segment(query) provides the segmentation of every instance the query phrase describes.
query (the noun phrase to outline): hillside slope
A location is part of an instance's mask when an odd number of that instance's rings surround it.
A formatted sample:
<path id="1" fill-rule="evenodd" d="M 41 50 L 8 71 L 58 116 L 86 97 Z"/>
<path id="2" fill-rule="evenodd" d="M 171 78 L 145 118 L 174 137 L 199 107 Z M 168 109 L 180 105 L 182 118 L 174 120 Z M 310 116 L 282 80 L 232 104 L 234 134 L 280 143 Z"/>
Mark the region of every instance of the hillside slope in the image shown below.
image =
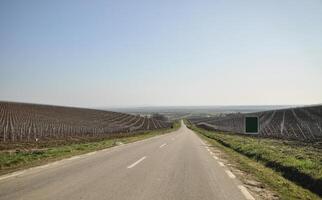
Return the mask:
<path id="1" fill-rule="evenodd" d="M 245 127 L 244 122 L 245 116 L 250 115 L 259 117 L 259 122 L 260 128 L 259 135 L 262 136 L 280 138 L 285 138 L 302 140 L 311 141 L 322 140 L 322 105 L 314 106 L 292 108 L 259 112 L 248 114 L 231 114 L 227 116 L 223 117 L 197 118 L 191 119 L 189 120 L 197 126 L 201 126 L 205 128 L 238 133 L 244 133 Z"/>
<path id="2" fill-rule="evenodd" d="M 41 140 L 62 139 L 67 139 L 90 137 L 102 137 L 130 135 L 135 132 L 149 130 L 159 129 L 171 127 L 171 123 L 160 121 L 155 119 L 121 113 L 89 109 L 67 107 L 18 103 L 4 102 L 0 102 L 0 142 L 10 143 L 11 142 L 37 142 Z"/>

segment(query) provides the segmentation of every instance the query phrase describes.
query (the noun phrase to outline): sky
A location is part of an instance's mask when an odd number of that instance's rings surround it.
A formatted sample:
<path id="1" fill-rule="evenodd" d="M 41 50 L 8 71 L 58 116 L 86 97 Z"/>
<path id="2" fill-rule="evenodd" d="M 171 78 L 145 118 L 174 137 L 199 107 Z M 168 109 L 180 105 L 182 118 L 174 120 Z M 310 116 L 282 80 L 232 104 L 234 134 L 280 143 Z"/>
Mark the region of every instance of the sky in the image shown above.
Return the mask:
<path id="1" fill-rule="evenodd" d="M 51 1 L 43 0 L 35 1 L 1 0 L 0 5 L 0 100 L 84 107 L 176 106 L 235 105 L 301 105 L 322 103 L 322 0 L 272 0 L 268 1 L 256 0 L 214 0 L 186 1 L 166 0 L 159 1 L 151 0 L 119 0 L 115 1 L 101 0 L 59 0 Z"/>

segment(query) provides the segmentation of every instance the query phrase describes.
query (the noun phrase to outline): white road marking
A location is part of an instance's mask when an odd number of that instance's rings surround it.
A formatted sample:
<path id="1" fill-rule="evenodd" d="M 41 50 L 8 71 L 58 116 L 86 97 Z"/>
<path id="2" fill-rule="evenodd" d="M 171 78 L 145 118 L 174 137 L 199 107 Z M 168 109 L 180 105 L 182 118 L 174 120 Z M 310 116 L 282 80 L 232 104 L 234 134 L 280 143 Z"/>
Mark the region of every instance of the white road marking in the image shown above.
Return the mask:
<path id="1" fill-rule="evenodd" d="M 231 178 L 233 179 L 237 177 L 229 170 L 225 170 L 226 174 Z"/>
<path id="2" fill-rule="evenodd" d="M 222 162 L 218 161 L 219 165 L 223 167 L 224 166 L 225 166 Z"/>
<path id="3" fill-rule="evenodd" d="M 52 163 L 49 164 L 51 165 L 56 165 L 61 163 L 65 161 L 66 160 L 59 160 L 61 161 L 56 161 Z"/>
<path id="4" fill-rule="evenodd" d="M 9 178 L 18 176 L 24 173 L 26 171 L 20 171 L 22 172 L 17 172 L 4 176 L 0 177 L 0 180 L 3 180 Z"/>
<path id="5" fill-rule="evenodd" d="M 35 170 L 47 168 L 47 167 L 61 163 L 64 161 L 68 160 L 69 159 L 65 159 L 60 161 L 55 161 L 55 162 L 39 166 L 34 167 L 19 171 L 11 173 L 12 174 L 5 175 L 0 177 L 0 181 L 3 180 L 14 177 L 16 177 L 25 173 L 29 173 L 34 171 Z"/>
<path id="6" fill-rule="evenodd" d="M 145 156 L 141 158 L 137 161 L 127 167 L 128 169 L 132 168 L 141 162 L 145 159 L 146 159 L 146 156 Z"/>
<path id="7" fill-rule="evenodd" d="M 168 144 L 166 143 L 165 143 L 161 145 L 160 148 L 162 148 Z"/>
<path id="8" fill-rule="evenodd" d="M 87 156 L 93 155 L 97 153 L 97 151 L 93 151 L 95 152 L 91 152 L 84 155 Z"/>
<path id="9" fill-rule="evenodd" d="M 68 160 L 73 160 L 81 158 L 81 156 L 76 156 L 72 157 L 67 159 Z"/>
<path id="10" fill-rule="evenodd" d="M 40 169 L 46 168 L 50 166 L 50 164 L 47 164 L 42 166 L 36 167 Z"/>
<path id="11" fill-rule="evenodd" d="M 245 187 L 241 185 L 238 186 L 238 187 L 241 191 L 247 200 L 255 200 L 253 196 L 250 194 L 246 188 L 247 187 Z"/>

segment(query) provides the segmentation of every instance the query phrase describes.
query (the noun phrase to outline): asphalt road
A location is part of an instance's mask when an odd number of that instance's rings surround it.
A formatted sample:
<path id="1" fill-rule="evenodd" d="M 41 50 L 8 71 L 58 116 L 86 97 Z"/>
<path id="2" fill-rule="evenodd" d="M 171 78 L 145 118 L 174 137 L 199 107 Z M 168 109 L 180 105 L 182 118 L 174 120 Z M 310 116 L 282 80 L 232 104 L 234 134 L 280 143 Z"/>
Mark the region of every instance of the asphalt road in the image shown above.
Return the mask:
<path id="1" fill-rule="evenodd" d="M 208 151 L 206 146 L 196 134 L 183 125 L 179 130 L 175 132 L 141 141 L 67 159 L 46 165 L 22 171 L 9 175 L 0 177 L 0 200 L 13 199 L 28 199 L 32 200 L 43 199 L 64 199 L 73 200 L 77 199 L 94 200 L 104 199 L 109 200 L 204 200 L 233 200 L 252 199 L 248 192 L 226 166 L 221 163 Z"/>

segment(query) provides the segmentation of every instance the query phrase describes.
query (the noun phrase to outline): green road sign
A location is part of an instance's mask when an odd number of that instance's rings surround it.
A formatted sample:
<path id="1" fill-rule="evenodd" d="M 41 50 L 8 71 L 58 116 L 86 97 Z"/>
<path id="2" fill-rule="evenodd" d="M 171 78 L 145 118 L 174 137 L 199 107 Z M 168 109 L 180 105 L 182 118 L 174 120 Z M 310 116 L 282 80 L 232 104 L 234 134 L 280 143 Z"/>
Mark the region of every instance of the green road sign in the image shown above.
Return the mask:
<path id="1" fill-rule="evenodd" d="M 246 116 L 245 119 L 245 132 L 248 133 L 258 133 L 259 131 L 259 122 L 258 117 L 254 116 Z"/>

